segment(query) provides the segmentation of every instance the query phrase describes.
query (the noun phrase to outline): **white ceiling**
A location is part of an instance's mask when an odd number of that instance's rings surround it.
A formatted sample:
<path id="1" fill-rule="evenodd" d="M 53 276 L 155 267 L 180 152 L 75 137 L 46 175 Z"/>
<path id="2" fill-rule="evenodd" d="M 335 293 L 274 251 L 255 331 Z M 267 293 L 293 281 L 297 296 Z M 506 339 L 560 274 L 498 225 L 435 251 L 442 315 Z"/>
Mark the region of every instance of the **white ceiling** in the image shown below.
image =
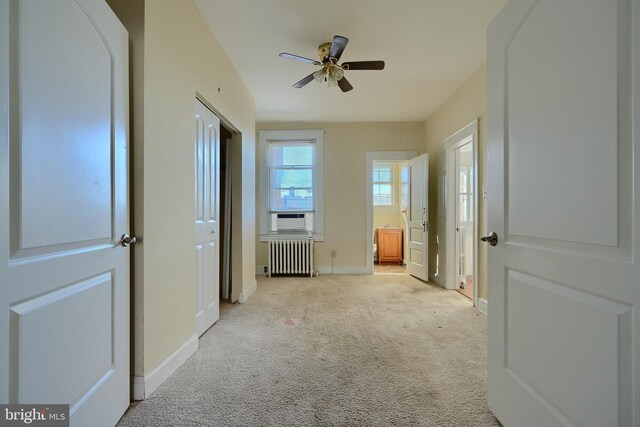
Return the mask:
<path id="1" fill-rule="evenodd" d="M 425 121 L 486 59 L 486 27 L 507 0 L 195 0 L 196 4 L 256 101 L 256 122 L 311 121 L 323 122 L 386 121 Z M 320 67 L 279 57 L 279 52 L 288 52 L 317 60 L 317 45 L 331 40 L 335 33 L 351 39 L 340 61 L 385 60 L 386 68 L 382 71 L 347 71 L 346 75 L 355 89 L 343 94 L 338 87 L 330 87 L 313 81 L 301 89 L 291 88 L 293 84 Z"/>

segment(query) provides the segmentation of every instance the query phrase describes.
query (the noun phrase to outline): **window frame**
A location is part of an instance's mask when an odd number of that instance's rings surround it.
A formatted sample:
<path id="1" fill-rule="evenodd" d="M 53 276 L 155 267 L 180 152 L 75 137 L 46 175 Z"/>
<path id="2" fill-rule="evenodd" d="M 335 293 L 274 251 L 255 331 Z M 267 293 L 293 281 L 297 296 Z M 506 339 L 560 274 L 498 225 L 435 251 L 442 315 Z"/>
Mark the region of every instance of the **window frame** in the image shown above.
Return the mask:
<path id="1" fill-rule="evenodd" d="M 260 241 L 268 241 L 276 237 L 297 237 L 307 232 L 283 232 L 271 231 L 271 213 L 313 213 L 313 230 L 312 235 L 315 241 L 324 241 L 324 235 L 324 130 L 270 130 L 258 132 L 258 155 L 259 181 L 257 185 L 259 196 L 257 209 L 259 217 Z M 313 143 L 312 171 L 313 211 L 301 210 L 271 211 L 271 178 L 270 143 L 279 143 L 284 144 L 289 143 Z"/>

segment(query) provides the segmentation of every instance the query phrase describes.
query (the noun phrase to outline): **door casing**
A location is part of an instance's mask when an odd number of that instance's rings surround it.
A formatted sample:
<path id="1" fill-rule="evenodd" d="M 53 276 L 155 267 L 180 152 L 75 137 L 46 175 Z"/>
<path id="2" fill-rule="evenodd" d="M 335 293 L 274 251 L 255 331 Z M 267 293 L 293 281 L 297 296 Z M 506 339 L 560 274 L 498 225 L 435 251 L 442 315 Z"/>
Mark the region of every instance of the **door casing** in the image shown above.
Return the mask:
<path id="1" fill-rule="evenodd" d="M 373 262 L 373 165 L 374 161 L 407 161 L 417 156 L 416 151 L 367 151 L 365 155 L 366 168 L 365 173 L 365 243 L 365 249 L 366 259 L 364 272 L 367 274 L 373 274 L 374 265 Z"/>
<path id="2" fill-rule="evenodd" d="M 455 166 L 456 150 L 467 144 L 473 144 L 473 191 L 474 195 L 472 204 L 474 221 L 473 234 L 473 274 L 474 278 L 473 295 L 473 305 L 477 307 L 478 289 L 478 238 L 478 132 L 478 120 L 476 119 L 444 140 L 442 144 L 445 156 L 444 167 L 444 199 L 445 225 L 445 261 L 446 268 L 445 289 L 455 289 L 456 275 L 455 271 L 456 243 L 456 209 L 457 203 L 456 198 L 457 192 L 456 185 L 457 181 L 456 176 L 457 171 Z"/>

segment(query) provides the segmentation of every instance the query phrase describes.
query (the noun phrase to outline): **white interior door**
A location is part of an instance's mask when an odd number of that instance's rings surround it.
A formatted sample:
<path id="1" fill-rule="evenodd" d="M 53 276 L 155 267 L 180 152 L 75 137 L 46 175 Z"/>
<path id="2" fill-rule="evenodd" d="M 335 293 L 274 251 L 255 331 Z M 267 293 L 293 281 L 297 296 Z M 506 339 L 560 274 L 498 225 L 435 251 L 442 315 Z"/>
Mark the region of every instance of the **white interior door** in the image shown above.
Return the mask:
<path id="1" fill-rule="evenodd" d="M 428 154 L 424 154 L 409 160 L 409 179 L 408 240 L 407 269 L 408 273 L 424 281 L 428 281 L 428 197 Z"/>
<path id="2" fill-rule="evenodd" d="M 196 325 L 198 335 L 202 335 L 219 317 L 219 190 L 220 163 L 219 156 L 220 138 L 219 134 L 220 124 L 219 118 L 197 99 L 196 101 L 195 179 L 196 197 L 195 227 L 196 235 L 195 249 L 196 255 L 197 298 Z"/>
<path id="3" fill-rule="evenodd" d="M 640 121 L 640 42 L 640 2 L 633 0 L 515 0 L 508 3 L 489 28 L 488 57 L 489 230 L 498 233 L 498 245 L 489 249 L 489 404 L 504 426 L 640 426 Z"/>
<path id="4" fill-rule="evenodd" d="M 0 402 L 32 404 L 70 404 L 71 426 L 114 426 L 129 404 L 129 249 L 119 245 L 121 236 L 128 231 L 127 182 L 128 97 L 127 32 L 103 0 L 32 0 L 16 1 L 0 0 L 0 11 L 0 200 Z"/>

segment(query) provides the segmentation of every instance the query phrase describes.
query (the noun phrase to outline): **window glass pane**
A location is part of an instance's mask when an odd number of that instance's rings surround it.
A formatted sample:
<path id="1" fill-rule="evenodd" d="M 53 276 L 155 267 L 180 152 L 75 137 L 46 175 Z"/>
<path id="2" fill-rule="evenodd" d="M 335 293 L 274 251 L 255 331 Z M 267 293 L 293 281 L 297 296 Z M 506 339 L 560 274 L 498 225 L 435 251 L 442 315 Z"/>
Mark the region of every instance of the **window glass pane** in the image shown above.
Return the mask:
<path id="1" fill-rule="evenodd" d="M 292 210 L 290 211 L 309 210 L 313 210 L 313 191 L 310 189 L 274 189 L 271 193 L 271 206 L 272 210 L 277 211 Z"/>
<path id="2" fill-rule="evenodd" d="M 392 206 L 391 184 L 373 184 L 373 204 L 376 206 Z"/>
<path id="3" fill-rule="evenodd" d="M 312 165 L 313 161 L 313 147 L 309 144 L 305 145 L 293 145 L 289 146 L 279 145 L 271 145 L 271 164 L 279 166 L 299 166 Z"/>
<path id="4" fill-rule="evenodd" d="M 275 189 L 278 188 L 313 187 L 313 175 L 311 169 L 271 169 L 271 188 Z"/>
<path id="5" fill-rule="evenodd" d="M 390 206 L 392 205 L 390 196 L 378 195 L 374 195 L 373 200 L 374 205 L 377 206 Z"/>
<path id="6" fill-rule="evenodd" d="M 373 172 L 373 182 L 392 182 L 392 170 L 391 166 L 377 166 L 379 167 L 374 167 Z"/>
<path id="7" fill-rule="evenodd" d="M 380 176 L 379 181 L 382 182 L 390 182 L 391 180 L 391 172 L 390 168 L 383 168 L 382 170 L 381 168 L 379 172 Z"/>

